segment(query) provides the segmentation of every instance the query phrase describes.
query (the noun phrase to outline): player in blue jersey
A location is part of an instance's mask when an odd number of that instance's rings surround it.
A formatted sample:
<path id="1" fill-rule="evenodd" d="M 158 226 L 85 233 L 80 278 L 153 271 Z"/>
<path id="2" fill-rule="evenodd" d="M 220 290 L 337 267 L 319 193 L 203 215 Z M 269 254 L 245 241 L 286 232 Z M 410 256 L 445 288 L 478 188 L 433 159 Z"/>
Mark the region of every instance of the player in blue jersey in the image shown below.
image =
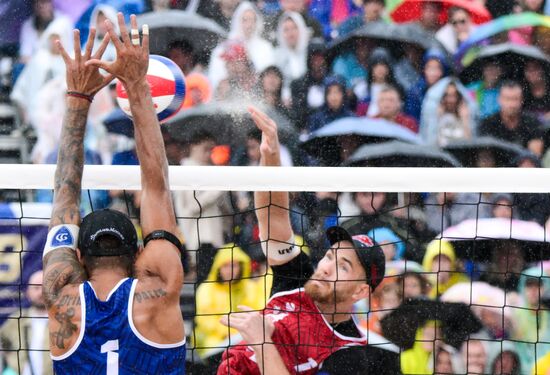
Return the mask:
<path id="1" fill-rule="evenodd" d="M 74 32 L 74 59 L 58 44 L 66 65 L 67 89 L 66 108 L 55 177 L 55 193 L 49 233 L 44 251 L 44 296 L 49 316 L 50 348 L 56 374 L 185 374 L 185 335 L 179 300 L 183 279 L 179 240 L 173 234 L 177 229 L 168 180 L 168 165 L 161 133 L 145 77 L 148 66 L 149 31 L 144 25 L 141 44 L 135 16 L 131 17 L 131 38 L 124 23 L 123 15 L 119 14 L 118 19 L 122 40 L 117 37 L 112 24 L 106 23 L 109 32 L 96 52 L 92 57 L 95 30 L 91 30 L 85 51 L 81 52 L 78 31 Z M 83 140 L 88 112 L 94 94 L 114 79 L 118 78 L 127 90 L 134 123 L 137 152 L 140 161 L 142 188 L 140 222 L 144 239 L 144 248 L 138 250 L 136 231 L 127 215 L 109 210 L 96 211 L 80 220 L 79 208 L 83 165 Z M 111 40 L 117 51 L 117 60 L 109 64 L 99 60 Z M 108 72 L 107 77 L 99 73 L 99 66 Z"/>

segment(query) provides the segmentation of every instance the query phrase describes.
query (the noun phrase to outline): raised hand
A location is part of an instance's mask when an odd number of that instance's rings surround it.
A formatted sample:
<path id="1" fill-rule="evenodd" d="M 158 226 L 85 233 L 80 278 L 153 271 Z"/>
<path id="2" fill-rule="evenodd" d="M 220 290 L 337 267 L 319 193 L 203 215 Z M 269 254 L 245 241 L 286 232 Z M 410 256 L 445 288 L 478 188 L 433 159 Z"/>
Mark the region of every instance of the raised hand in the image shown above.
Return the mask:
<path id="1" fill-rule="evenodd" d="M 70 57 L 59 40 L 56 42 L 66 66 L 66 74 L 67 88 L 69 92 L 74 92 L 88 96 L 90 101 L 93 96 L 101 89 L 107 85 L 113 80 L 114 76 L 110 74 L 104 77 L 100 72 L 97 67 L 87 64 L 92 59 L 100 59 L 109 44 L 109 39 L 106 35 L 99 48 L 92 57 L 92 53 L 96 32 L 95 28 L 91 27 L 85 51 L 83 56 L 81 52 L 80 41 L 80 34 L 79 30 L 74 30 L 73 34 L 74 40 L 74 59 Z"/>
<path id="2" fill-rule="evenodd" d="M 140 46 L 140 39 L 136 16 L 131 14 L 131 39 L 124 21 L 124 17 L 122 13 L 117 13 L 122 42 L 118 37 L 111 22 L 106 19 L 105 24 L 110 38 L 115 47 L 117 54 L 116 60 L 112 62 L 106 62 L 99 59 L 93 59 L 87 62 L 87 65 L 95 66 L 103 69 L 118 78 L 127 88 L 133 84 L 141 82 L 145 77 L 147 72 L 149 60 L 149 33 L 147 25 L 143 25 L 142 36 L 142 42 Z"/>
<path id="3" fill-rule="evenodd" d="M 253 120 L 256 125 L 262 132 L 262 141 L 260 147 L 261 156 L 262 156 L 261 164 L 267 166 L 280 166 L 280 146 L 278 137 L 277 124 L 266 114 L 255 107 L 250 106 L 249 111 Z"/>

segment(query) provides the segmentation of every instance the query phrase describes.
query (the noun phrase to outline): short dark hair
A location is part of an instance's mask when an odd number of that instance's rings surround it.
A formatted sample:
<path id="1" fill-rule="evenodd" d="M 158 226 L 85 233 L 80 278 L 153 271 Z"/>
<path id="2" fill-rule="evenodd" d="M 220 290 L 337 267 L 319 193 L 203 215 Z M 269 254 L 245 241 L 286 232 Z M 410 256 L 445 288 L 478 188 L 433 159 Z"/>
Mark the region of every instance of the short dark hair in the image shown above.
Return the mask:
<path id="1" fill-rule="evenodd" d="M 367 5 L 365 4 L 370 3 L 374 2 L 379 3 L 385 6 L 385 1 L 383 0 L 363 0 L 362 3 L 362 5 Z"/>
<path id="2" fill-rule="evenodd" d="M 384 85 L 380 91 L 380 93 L 389 92 L 393 92 L 397 93 L 398 97 L 400 101 L 403 101 L 402 94 L 400 90 L 395 86 L 391 84 L 386 84 L 388 85 Z"/>
<path id="3" fill-rule="evenodd" d="M 189 41 L 185 40 L 176 40 L 170 42 L 167 47 L 169 51 L 175 49 L 179 50 L 184 53 L 190 54 L 194 54 L 194 49 L 192 45 Z"/>
<path id="4" fill-rule="evenodd" d="M 465 9 L 461 7 L 457 6 L 453 6 L 449 8 L 447 12 L 449 20 L 457 13 L 461 11 L 466 13 L 469 17 L 470 16 L 469 12 Z"/>
<path id="5" fill-rule="evenodd" d="M 504 80 L 501 84 L 500 88 L 501 90 L 504 88 L 518 88 L 521 90 L 523 90 L 522 86 L 519 82 L 512 80 Z"/>
<path id="6" fill-rule="evenodd" d="M 191 145 L 195 145 L 201 143 L 205 141 L 211 140 L 215 142 L 216 142 L 216 139 L 213 134 L 208 131 L 203 129 L 199 129 L 193 133 L 189 141 Z"/>
<path id="7" fill-rule="evenodd" d="M 118 268 L 123 269 L 127 272 L 128 276 L 134 276 L 134 266 L 135 258 L 134 254 L 130 254 L 110 256 L 94 256 L 84 252 L 83 255 L 84 263 L 88 274 L 92 273 L 94 270 L 99 268 L 104 269 L 114 269 Z M 102 249 L 109 249 L 114 250 L 121 245 L 120 240 L 114 236 L 105 234 L 107 235 L 100 236 L 96 241 L 97 245 Z"/>

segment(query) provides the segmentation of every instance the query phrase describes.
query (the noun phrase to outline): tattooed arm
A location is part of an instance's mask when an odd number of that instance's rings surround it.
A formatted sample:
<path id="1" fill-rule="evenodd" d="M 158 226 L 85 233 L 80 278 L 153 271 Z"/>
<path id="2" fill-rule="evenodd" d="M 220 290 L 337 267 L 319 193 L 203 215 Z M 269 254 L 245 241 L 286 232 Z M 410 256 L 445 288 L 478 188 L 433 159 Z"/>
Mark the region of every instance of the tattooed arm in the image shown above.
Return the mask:
<path id="1" fill-rule="evenodd" d="M 137 154 L 140 162 L 142 192 L 141 199 L 140 220 L 143 237 L 156 230 L 162 230 L 176 234 L 176 222 L 168 178 L 168 163 L 158 120 L 155 111 L 146 77 L 149 59 L 149 40 L 148 31 L 145 26 L 141 45 L 131 43 L 123 17 L 120 12 L 117 17 L 122 41 L 117 37 L 112 24 L 105 23 L 117 52 L 117 59 L 113 62 L 89 61 L 94 64 L 115 75 L 125 87 L 128 97 L 134 125 Z M 136 261 L 136 273 L 139 279 L 146 277 L 154 277 L 160 279 L 164 285 L 168 298 L 175 304 L 179 304 L 179 295 L 183 282 L 183 269 L 181 263 L 179 250 L 170 241 L 150 241 Z M 136 17 L 131 15 L 131 29 L 138 31 Z"/>
<path id="2" fill-rule="evenodd" d="M 61 224 L 80 225 L 80 215 L 79 211 L 84 155 L 83 143 L 90 102 L 83 97 L 67 96 L 66 101 L 66 112 L 64 117 L 57 164 L 55 175 L 53 208 L 50 223 L 50 229 Z M 44 257 L 44 276 L 43 291 L 46 305 L 49 310 L 56 302 L 64 286 L 82 282 L 86 276 L 84 270 L 78 260 L 75 251 L 69 248 L 60 248 L 52 251 Z M 91 58 L 91 53 L 96 30 L 92 29 L 88 38 L 87 47 L 82 57 L 78 30 L 74 30 L 75 58 L 70 57 L 59 41 L 57 43 L 66 65 L 66 75 L 68 91 L 77 92 L 91 97 L 112 80 L 112 76 L 103 77 L 95 67 L 86 66 L 85 62 Z M 94 57 L 101 57 L 108 43 L 106 37 Z"/>

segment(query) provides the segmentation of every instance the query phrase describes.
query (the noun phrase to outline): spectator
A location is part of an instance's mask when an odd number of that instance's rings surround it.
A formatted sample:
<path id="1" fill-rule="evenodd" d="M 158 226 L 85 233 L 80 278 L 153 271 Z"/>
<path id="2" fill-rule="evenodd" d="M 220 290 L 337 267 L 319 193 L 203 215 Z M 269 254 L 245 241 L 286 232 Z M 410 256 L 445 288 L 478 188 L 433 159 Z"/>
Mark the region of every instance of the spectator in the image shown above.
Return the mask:
<path id="1" fill-rule="evenodd" d="M 182 108 L 191 108 L 203 104 L 210 102 L 212 95 L 212 89 L 209 82 L 207 77 L 199 72 L 194 72 L 190 74 L 185 76 L 186 88 L 186 93 L 183 104 Z"/>
<path id="2" fill-rule="evenodd" d="M 515 292 L 518 290 L 519 278 L 526 265 L 524 244 L 514 241 L 499 241 L 494 244 L 492 248 L 491 259 L 488 264 L 480 279 L 507 292 Z M 499 318 L 492 327 L 492 333 L 495 338 L 501 338 L 506 337 L 509 333 L 506 326 L 503 326 L 503 321 Z"/>
<path id="3" fill-rule="evenodd" d="M 542 50 L 546 55 L 550 55 L 550 28 L 541 26 L 534 29 L 533 44 Z"/>
<path id="4" fill-rule="evenodd" d="M 499 108 L 498 96 L 499 94 L 499 88 L 502 76 L 502 69 L 497 60 L 489 60 L 482 66 L 482 80 L 471 83 L 467 86 L 477 103 L 480 112 L 479 115 L 482 120 L 498 112 Z"/>
<path id="5" fill-rule="evenodd" d="M 207 17 L 212 19 L 226 30 L 229 31 L 230 27 L 231 20 L 234 13 L 241 0 L 215 0 L 213 1 L 202 1 L 197 11 Z"/>
<path id="6" fill-rule="evenodd" d="M 440 51 L 436 50 L 430 50 L 425 53 L 423 61 L 422 76 L 413 86 L 407 94 L 405 102 L 405 113 L 419 121 L 421 116 L 422 104 L 427 91 L 431 87 L 447 74 L 446 56 Z"/>
<path id="7" fill-rule="evenodd" d="M 361 326 L 371 332 L 382 334 L 381 320 L 392 311 L 399 307 L 403 299 L 401 286 L 397 284 L 396 279 L 385 279 L 377 290 L 372 293 L 369 301 L 368 302 L 368 313 L 366 319 L 362 319 Z"/>
<path id="8" fill-rule="evenodd" d="M 361 8 L 357 1 L 351 0 L 337 1 L 337 2 L 329 0 L 309 0 L 309 15 L 319 21 L 323 29 L 323 36 L 328 40 L 335 38 L 338 34 L 333 31 L 343 23 L 347 22 L 350 18 L 361 17 L 358 13 L 360 13 Z"/>
<path id="9" fill-rule="evenodd" d="M 332 67 L 332 74 L 335 75 L 341 76 L 345 79 L 348 90 L 359 100 L 364 100 L 368 95 L 366 78 L 368 74 L 369 58 L 371 51 L 374 47 L 375 43 L 370 40 L 363 40 L 358 38 L 355 42 L 354 48 L 341 54 L 335 58 Z"/>
<path id="10" fill-rule="evenodd" d="M 410 130 L 415 133 L 418 133 L 418 125 L 415 119 L 403 113 L 402 110 L 403 102 L 402 102 L 399 90 L 392 86 L 388 85 L 382 89 L 378 95 L 378 113 L 373 117 L 377 118 L 381 118 L 398 124 Z"/>
<path id="11" fill-rule="evenodd" d="M 63 25 L 67 30 L 71 30 L 73 24 L 67 17 L 55 11 L 52 0 L 33 0 L 33 15 L 24 22 L 22 26 L 19 41 L 20 45 L 19 54 L 20 61 L 24 64 L 28 63 L 32 57 L 43 44 L 42 37 L 45 32 L 54 20 Z"/>
<path id="12" fill-rule="evenodd" d="M 310 37 L 310 33 L 306 26 L 303 18 L 298 12 L 289 12 L 283 14 L 279 19 L 277 31 L 277 42 L 278 46 L 275 51 L 275 59 L 277 67 L 283 72 L 284 77 L 283 100 L 290 100 L 290 85 L 292 81 L 302 77 L 306 74 L 307 66 L 307 50 Z"/>
<path id="13" fill-rule="evenodd" d="M 440 14 L 442 10 L 442 3 L 434 1 L 435 2 L 425 1 L 421 3 L 421 14 L 419 19 L 416 23 L 423 29 L 427 32 L 431 34 L 435 34 L 441 26 L 440 21 Z"/>
<path id="14" fill-rule="evenodd" d="M 377 115 L 379 111 L 378 104 L 378 96 L 381 90 L 388 85 L 391 85 L 401 91 L 400 87 L 396 82 L 392 67 L 393 62 L 388 51 L 382 48 L 376 48 L 369 57 L 369 64 L 366 84 L 367 86 L 366 97 L 362 99 L 357 108 L 357 114 L 360 116 L 365 116 L 373 117 Z"/>
<path id="15" fill-rule="evenodd" d="M 450 54 L 454 54 L 458 51 L 458 46 L 470 36 L 475 31 L 475 27 L 472 22 L 470 15 L 467 10 L 459 7 L 451 7 L 448 11 L 448 23 L 444 26 L 435 34 L 435 38 L 441 43 Z"/>
<path id="16" fill-rule="evenodd" d="M 434 371 L 430 369 L 433 365 L 434 358 L 438 348 L 441 344 L 441 339 L 442 335 L 441 331 L 440 322 L 431 320 L 431 321 L 426 322 L 424 326 L 418 329 L 413 347 L 410 349 L 403 351 L 401 355 L 401 369 L 403 374 L 430 374 Z"/>
<path id="17" fill-rule="evenodd" d="M 260 73 L 259 81 L 261 96 L 264 102 L 275 109 L 288 117 L 289 115 L 289 108 L 282 102 L 283 74 L 280 69 L 275 66 L 270 66 Z"/>
<path id="18" fill-rule="evenodd" d="M 174 61 L 186 76 L 194 71 L 195 71 L 197 63 L 196 58 L 193 47 L 188 41 L 182 39 L 182 40 L 173 41 L 168 44 L 168 48 L 167 57 Z"/>
<path id="19" fill-rule="evenodd" d="M 510 194 L 502 193 L 494 194 L 492 201 L 493 202 L 492 217 L 499 218 L 511 219 L 517 217 L 517 210 L 514 210 L 514 197 Z"/>
<path id="20" fill-rule="evenodd" d="M 315 112 L 309 117 L 308 124 L 308 132 L 312 132 L 319 129 L 325 125 L 331 122 L 341 118 L 354 116 L 353 112 L 350 111 L 347 105 L 347 101 L 345 89 L 345 83 L 338 77 L 328 77 L 325 81 L 325 103 L 321 109 Z"/>
<path id="21" fill-rule="evenodd" d="M 327 76 L 327 60 L 325 44 L 323 40 L 317 38 L 311 40 L 308 47 L 307 66 L 306 74 L 302 77 L 291 82 L 291 90 L 292 118 L 294 118 L 296 126 L 301 130 L 305 129 L 307 125 L 307 119 L 314 111 L 319 109 L 325 102 L 324 95 L 324 81 Z"/>
<path id="22" fill-rule="evenodd" d="M 539 194 L 535 193 L 516 193 L 514 196 L 514 206 L 520 219 L 528 221 L 534 221 L 544 226 L 550 215 L 550 194 L 546 193 Z M 539 159 L 533 154 L 528 153 L 523 155 L 522 155 L 515 161 L 514 166 L 520 168 L 540 168 L 541 166 Z"/>
<path id="23" fill-rule="evenodd" d="M 28 124 L 32 122 L 32 116 L 36 111 L 39 104 L 38 100 L 40 89 L 50 80 L 57 77 L 65 77 L 65 66 L 55 41 L 60 39 L 66 48 L 71 48 L 73 38 L 72 38 L 70 26 L 63 19 L 59 19 L 52 22 L 42 34 L 40 40 L 38 48 L 21 73 L 11 93 L 10 98 L 17 106 L 20 112 L 22 124 Z"/>
<path id="24" fill-rule="evenodd" d="M 379 227 L 370 230 L 367 234 L 370 237 L 380 245 L 384 253 L 386 260 L 387 264 L 391 261 L 403 259 L 405 254 L 405 243 L 402 238 L 396 235 L 390 228 L 384 227 Z"/>
<path id="25" fill-rule="evenodd" d="M 530 60 L 525 62 L 523 87 L 524 93 L 524 109 L 536 115 L 543 120 L 550 120 L 550 79 L 545 72 L 541 63 L 535 60 Z"/>
<path id="26" fill-rule="evenodd" d="M 420 270 L 418 271 L 406 271 L 400 278 L 401 280 L 397 282 L 403 285 L 403 299 L 412 298 L 426 298 L 429 294 L 432 287 L 430 283 L 427 279 L 422 272 L 422 268 L 419 264 Z"/>
<path id="27" fill-rule="evenodd" d="M 475 132 L 476 124 L 477 107 L 474 101 L 470 98 L 467 90 L 458 80 L 451 78 L 443 78 L 429 89 L 427 93 L 422 106 L 421 121 L 421 134 L 423 139 L 429 144 L 433 144 L 443 147 L 454 140 L 467 139 L 471 139 Z"/>
<path id="28" fill-rule="evenodd" d="M 458 355 L 457 350 L 453 347 L 442 342 L 436 349 L 434 361 L 434 374 L 453 374 L 464 373 L 462 364 Z"/>
<path id="29" fill-rule="evenodd" d="M 470 336 L 470 339 L 463 342 L 461 349 L 461 356 L 468 374 L 485 374 L 488 368 L 489 343 L 483 338 L 477 339 Z"/>
<path id="30" fill-rule="evenodd" d="M 524 27 L 514 28 L 508 32 L 508 37 L 511 42 L 516 44 L 531 45 L 533 41 L 534 26 L 524 26 Z M 544 14 L 544 4 L 545 0 L 519 0 L 517 3 L 518 6 L 514 9 L 515 13 L 528 12 L 532 12 L 542 14 Z"/>
<path id="31" fill-rule="evenodd" d="M 491 374 L 508 374 L 512 375 L 527 374 L 529 371 L 529 367 L 522 371 L 522 363 L 519 356 L 515 343 L 511 343 L 508 341 L 504 341 L 502 344 L 502 349 L 493 360 L 491 363 Z"/>
<path id="32" fill-rule="evenodd" d="M 26 296 L 30 303 L 30 307 L 21 309 L 8 318 L 0 330 L 1 349 L 5 351 L 6 360 L 9 367 L 15 370 L 20 374 L 41 374 L 46 375 L 53 374 L 53 367 L 51 359 L 49 355 L 49 337 L 47 325 L 48 321 L 47 314 L 42 293 L 43 272 L 41 270 L 32 274 L 29 279 L 26 292 Z"/>
<path id="33" fill-rule="evenodd" d="M 257 88 L 257 76 L 253 65 L 249 58 L 245 48 L 242 44 L 229 41 L 225 43 L 225 50 L 220 57 L 225 61 L 227 72 L 227 78 L 221 81 L 215 90 L 215 98 L 218 100 L 223 100 L 239 98 L 243 98 L 253 99 L 258 97 Z"/>
<path id="34" fill-rule="evenodd" d="M 547 327 L 550 322 L 550 313 L 542 304 L 541 299 L 545 292 L 550 290 L 550 276 L 544 269 L 541 264 L 534 267 L 523 270 L 519 280 L 518 291 L 523 303 L 517 308 L 512 308 L 514 320 L 516 323 L 512 332 L 511 339 L 516 341 L 516 345 L 523 369 L 522 373 L 527 373 L 534 365 L 537 359 L 541 358 L 550 352 L 550 332 Z"/>
<path id="35" fill-rule="evenodd" d="M 437 299 L 446 291 L 455 284 L 462 282 L 469 282 L 468 278 L 457 266 L 457 260 L 454 248 L 451 243 L 443 240 L 434 240 L 427 246 L 422 265 L 424 270 L 427 274 L 426 276 L 433 287 L 430 292 L 429 297 L 433 299 Z"/>
<path id="36" fill-rule="evenodd" d="M 359 28 L 370 22 L 379 22 L 383 21 L 382 17 L 385 9 L 385 4 L 383 0 L 361 0 L 363 13 L 348 18 L 337 27 L 335 32 L 334 30 L 331 35 L 333 39 L 342 38 Z"/>
<path id="37" fill-rule="evenodd" d="M 420 73 L 422 65 L 422 60 L 424 52 L 419 46 L 412 44 L 402 44 L 403 54 L 399 60 L 394 63 L 393 68 L 394 74 L 398 83 L 402 87 L 405 92 L 408 92 L 412 87 L 420 78 Z"/>
<path id="38" fill-rule="evenodd" d="M 237 8 L 232 16 L 230 32 L 227 40 L 242 44 L 246 51 L 247 56 L 253 65 L 256 73 L 258 73 L 274 63 L 274 53 L 273 46 L 266 40 L 262 38 L 263 26 L 263 18 L 261 14 L 253 4 L 248 1 L 243 1 Z M 222 43 L 213 50 L 209 66 L 209 78 L 214 88 L 217 87 L 218 83 L 227 77 L 227 71 L 222 55 L 225 49 L 225 43 Z"/>
<path id="39" fill-rule="evenodd" d="M 284 18 L 286 18 L 285 13 L 297 13 L 301 15 L 305 24 L 304 26 L 307 30 L 308 35 L 311 37 L 323 38 L 323 28 L 319 22 L 308 14 L 307 0 L 279 0 L 280 7 L 280 11 L 270 17 L 266 21 L 265 34 L 266 38 L 274 43 L 281 44 L 278 42 L 279 34 L 279 27 Z"/>
<path id="40" fill-rule="evenodd" d="M 429 228 L 436 233 L 441 233 L 447 228 L 458 224 L 466 219 L 485 218 L 491 216 L 491 205 L 481 204 L 482 200 L 480 194 L 472 193 L 448 193 L 433 193 L 429 194 L 425 201 L 425 210 L 427 217 L 427 223 Z"/>
<path id="41" fill-rule="evenodd" d="M 500 111 L 482 122 L 479 131 L 479 135 L 487 135 L 510 142 L 518 144 L 528 149 L 538 157 L 542 156 L 544 145 L 542 137 L 541 125 L 537 119 L 529 115 L 522 112 L 523 103 L 523 92 L 521 87 L 517 82 L 508 81 L 503 83 L 500 89 L 499 98 Z"/>
<path id="42" fill-rule="evenodd" d="M 238 332 L 233 329 L 229 329 L 220 323 L 220 318 L 230 313 L 239 311 L 237 307 L 243 304 L 254 309 L 263 309 L 270 292 L 264 288 L 258 288 L 251 278 L 251 259 L 241 248 L 232 243 L 225 245 L 217 251 L 211 268 L 205 281 L 198 286 L 196 294 L 196 310 L 194 336 L 195 346 L 200 357 L 208 363 L 212 369 L 217 368 L 224 347 L 228 345 L 233 335 L 233 344 L 237 343 L 242 339 L 234 337 Z"/>
<path id="43" fill-rule="evenodd" d="M 208 243 L 218 247 L 222 247 L 224 240 L 224 233 L 222 213 L 222 208 L 225 197 L 224 192 L 218 191 L 180 191 L 174 194 L 174 199 L 176 214 L 178 218 L 180 229 L 185 239 L 185 244 L 188 250 L 197 250 L 199 246 Z M 196 132 L 191 138 L 190 143 L 189 156 L 181 161 L 181 165 L 188 166 L 202 166 L 211 165 L 210 156 L 212 150 L 216 144 L 214 136 L 206 131 L 202 130 Z"/>

